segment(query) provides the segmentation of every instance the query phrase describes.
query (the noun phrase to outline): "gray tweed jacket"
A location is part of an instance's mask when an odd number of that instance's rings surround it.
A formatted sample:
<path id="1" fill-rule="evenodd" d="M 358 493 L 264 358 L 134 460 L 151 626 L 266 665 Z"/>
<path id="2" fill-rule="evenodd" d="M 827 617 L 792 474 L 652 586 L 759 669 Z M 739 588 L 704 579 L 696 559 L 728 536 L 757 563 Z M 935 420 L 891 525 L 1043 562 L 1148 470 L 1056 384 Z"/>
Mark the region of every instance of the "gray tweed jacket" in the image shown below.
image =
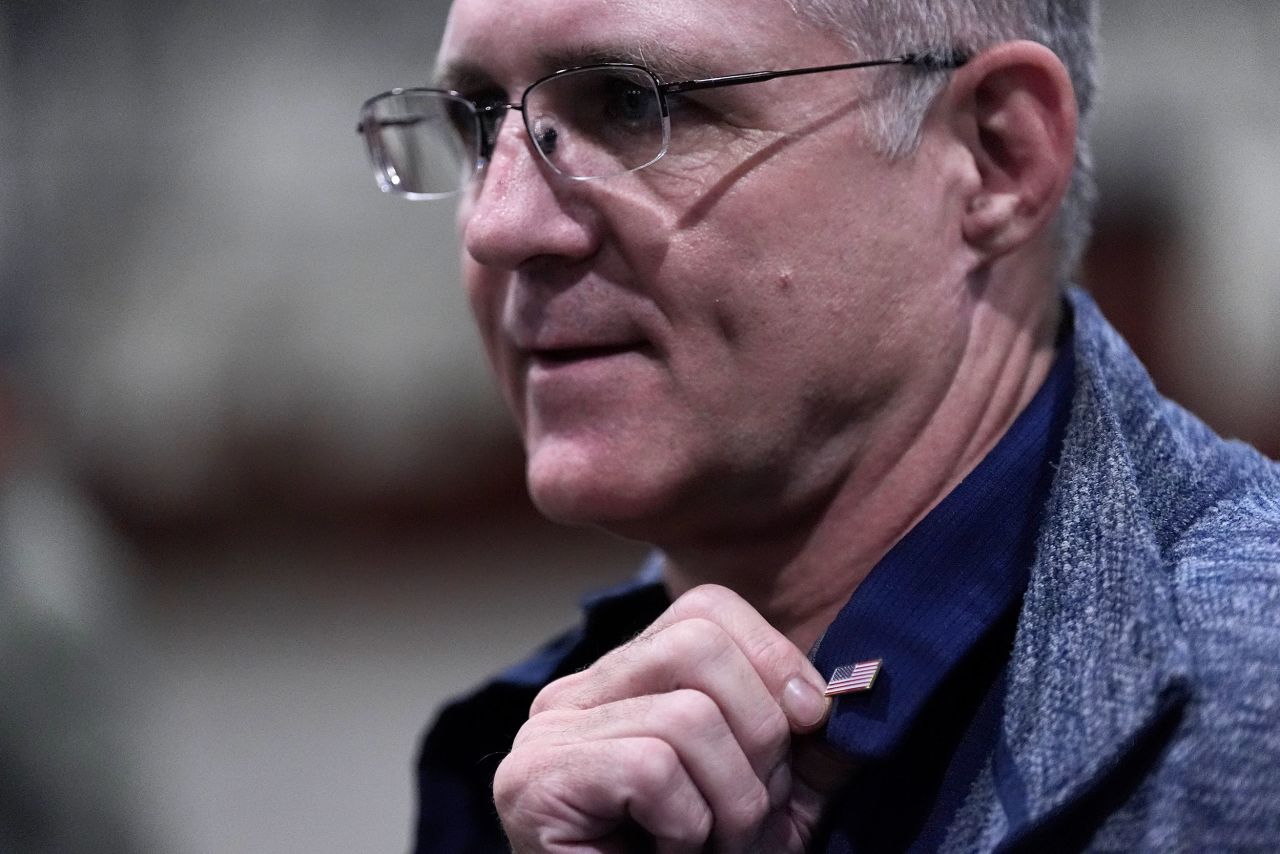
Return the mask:
<path id="1" fill-rule="evenodd" d="M 1071 414 L 1017 634 L 999 745 L 949 829 L 946 851 L 1280 851 L 1280 468 L 1245 445 L 1223 441 L 1188 413 L 1158 395 L 1140 364 L 1088 297 L 1074 289 L 1069 294 L 1076 326 L 1076 379 Z"/>

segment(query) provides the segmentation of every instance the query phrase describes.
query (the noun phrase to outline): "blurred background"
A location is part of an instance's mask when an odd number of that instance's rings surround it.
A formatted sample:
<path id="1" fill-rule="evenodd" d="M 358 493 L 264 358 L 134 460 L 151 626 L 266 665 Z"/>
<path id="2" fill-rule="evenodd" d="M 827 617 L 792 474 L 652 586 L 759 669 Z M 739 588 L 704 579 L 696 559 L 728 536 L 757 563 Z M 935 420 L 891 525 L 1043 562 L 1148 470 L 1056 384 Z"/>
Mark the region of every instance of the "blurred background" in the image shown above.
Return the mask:
<path id="1" fill-rule="evenodd" d="M 579 592 L 629 575 L 643 550 L 600 534 L 555 528 L 538 520 L 523 494 L 519 449 L 490 383 L 460 295 L 449 207 L 399 202 L 377 193 L 353 127 L 361 100 L 388 87 L 426 81 L 447 5 L 442 2 L 308 0 L 196 2 L 4 0 L 0 13 L 0 817 L 3 852 L 329 853 L 404 850 L 413 816 L 412 768 L 418 735 L 437 703 L 527 650 L 571 618 Z M 1126 0 L 1106 8 L 1104 98 L 1095 129 L 1102 190 L 1098 235 L 1083 277 L 1150 365 L 1159 385 L 1222 431 L 1280 455 L 1280 7 L 1270 0 L 1225 0 L 1211 9 L 1188 0 Z"/>

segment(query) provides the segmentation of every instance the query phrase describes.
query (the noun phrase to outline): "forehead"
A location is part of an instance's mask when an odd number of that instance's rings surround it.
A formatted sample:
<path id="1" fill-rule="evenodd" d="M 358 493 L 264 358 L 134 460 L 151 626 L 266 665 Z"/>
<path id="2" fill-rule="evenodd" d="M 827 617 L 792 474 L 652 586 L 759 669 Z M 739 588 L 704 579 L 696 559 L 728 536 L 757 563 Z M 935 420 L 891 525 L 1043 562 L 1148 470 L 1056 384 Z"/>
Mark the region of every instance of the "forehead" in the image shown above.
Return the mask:
<path id="1" fill-rule="evenodd" d="M 744 61 L 753 68 L 767 67 L 783 55 L 791 55 L 787 62 L 804 61 L 805 38 L 814 38 L 784 0 L 454 0 L 440 51 L 441 69 L 483 69 L 489 77 L 527 81 L 566 66 L 608 59 L 639 61 L 656 68 L 665 65 L 674 71 L 693 73 L 738 68 Z"/>

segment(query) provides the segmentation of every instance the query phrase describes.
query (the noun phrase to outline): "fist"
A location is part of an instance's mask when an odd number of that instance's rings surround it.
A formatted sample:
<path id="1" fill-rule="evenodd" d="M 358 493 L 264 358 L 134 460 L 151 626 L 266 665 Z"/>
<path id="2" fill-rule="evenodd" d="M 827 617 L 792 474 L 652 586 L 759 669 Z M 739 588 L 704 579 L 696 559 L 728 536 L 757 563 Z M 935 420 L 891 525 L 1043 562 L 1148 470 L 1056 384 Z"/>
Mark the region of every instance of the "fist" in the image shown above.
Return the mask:
<path id="1" fill-rule="evenodd" d="M 823 725 L 829 709 L 821 678 L 804 655 L 746 602 L 726 588 L 704 585 L 683 595 L 647 630 L 588 669 L 552 683 L 540 693 L 495 778 L 494 795 L 503 826 L 515 851 L 623 854 L 639 839 L 658 852 L 803 852 L 822 808 L 823 794 L 835 784 L 830 760 L 804 736 Z"/>

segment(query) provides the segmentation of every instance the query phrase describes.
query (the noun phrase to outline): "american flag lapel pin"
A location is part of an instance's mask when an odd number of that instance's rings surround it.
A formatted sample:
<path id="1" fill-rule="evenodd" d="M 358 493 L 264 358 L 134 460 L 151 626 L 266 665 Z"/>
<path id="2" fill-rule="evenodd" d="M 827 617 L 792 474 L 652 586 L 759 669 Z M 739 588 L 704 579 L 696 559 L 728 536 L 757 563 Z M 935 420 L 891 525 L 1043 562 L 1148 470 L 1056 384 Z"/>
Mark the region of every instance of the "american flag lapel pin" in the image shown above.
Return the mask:
<path id="1" fill-rule="evenodd" d="M 847 694 L 864 692 L 870 690 L 883 664 L 882 658 L 839 667 L 834 672 L 824 692 L 825 696 L 830 697 Z"/>

